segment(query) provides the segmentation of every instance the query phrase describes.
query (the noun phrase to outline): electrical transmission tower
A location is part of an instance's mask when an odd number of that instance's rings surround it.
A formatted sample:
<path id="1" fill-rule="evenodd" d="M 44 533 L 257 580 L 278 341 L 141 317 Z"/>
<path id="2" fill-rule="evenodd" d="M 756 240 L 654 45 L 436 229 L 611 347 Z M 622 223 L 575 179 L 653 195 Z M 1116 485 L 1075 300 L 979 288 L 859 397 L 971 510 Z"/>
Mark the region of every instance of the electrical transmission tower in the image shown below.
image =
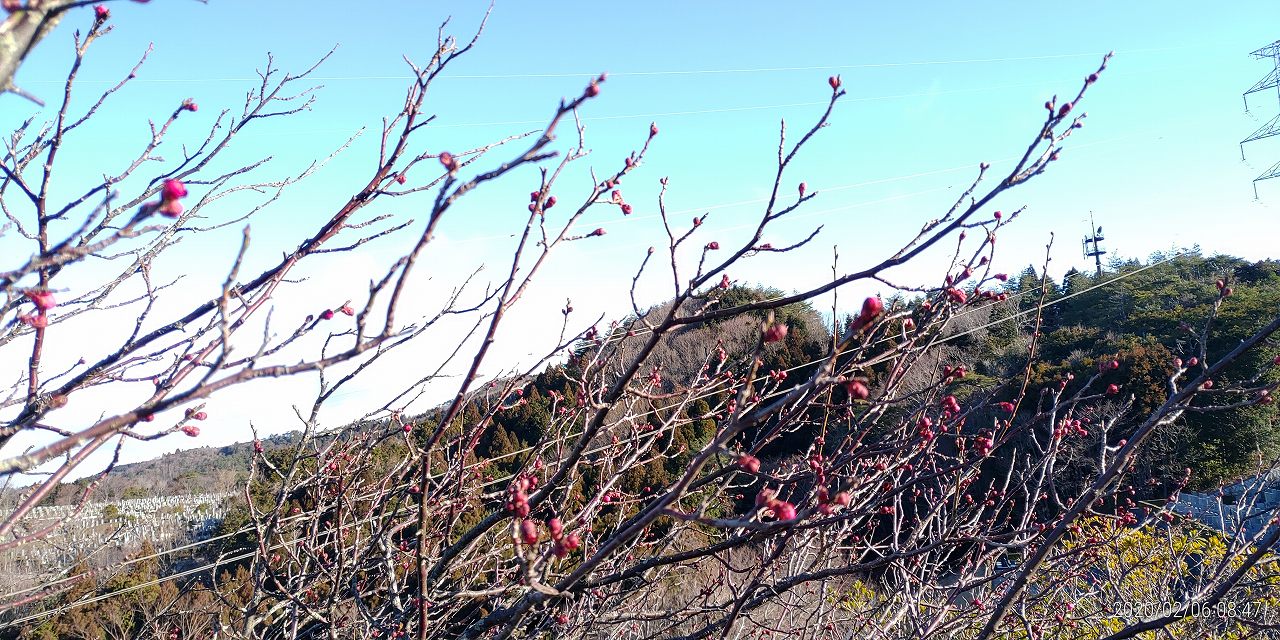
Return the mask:
<path id="1" fill-rule="evenodd" d="M 1101 256 L 1105 255 L 1107 252 L 1101 249 L 1100 244 L 1104 239 L 1101 227 L 1095 226 L 1093 216 L 1092 210 L 1090 213 L 1090 233 L 1083 238 L 1083 252 L 1085 258 L 1094 257 L 1096 271 L 1096 275 L 1100 278 L 1102 274 L 1102 269 Z"/>
<path id="2" fill-rule="evenodd" d="M 1277 102 L 1280 106 L 1280 40 L 1253 51 L 1250 55 L 1256 59 L 1272 59 L 1273 67 L 1271 71 L 1243 94 L 1246 113 L 1248 111 L 1247 95 L 1273 88 L 1277 90 Z M 1280 134 L 1280 111 L 1276 115 L 1240 143 L 1242 156 L 1244 161 L 1244 144 L 1256 140 L 1273 136 Z M 1255 195 L 1257 199 L 1257 182 L 1271 178 L 1280 177 L 1280 161 L 1253 180 Z"/>

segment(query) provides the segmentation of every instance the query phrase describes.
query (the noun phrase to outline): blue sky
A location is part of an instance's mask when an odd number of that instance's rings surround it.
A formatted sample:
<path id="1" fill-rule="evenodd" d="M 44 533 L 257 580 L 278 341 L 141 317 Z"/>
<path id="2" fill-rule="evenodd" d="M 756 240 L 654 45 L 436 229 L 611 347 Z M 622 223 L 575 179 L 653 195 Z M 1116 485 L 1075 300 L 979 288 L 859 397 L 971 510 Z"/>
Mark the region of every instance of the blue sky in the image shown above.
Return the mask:
<path id="1" fill-rule="evenodd" d="M 1246 114 L 1239 94 L 1271 68 L 1246 54 L 1279 38 L 1267 3 L 1147 3 L 1075 2 L 1050 11 L 1042 3 L 764 3 L 760 2 L 540 3 L 500 0 L 479 43 L 434 89 L 428 108 L 439 117 L 423 143 L 430 150 L 458 150 L 540 126 L 562 96 L 576 95 L 594 73 L 611 72 L 603 93 L 583 111 L 591 157 L 561 183 L 560 200 L 574 202 L 589 184 L 585 168 L 610 170 L 643 141 L 652 120 L 662 129 L 645 164 L 623 187 L 637 214 L 624 220 L 614 207 L 592 211 L 582 231 L 604 226 L 609 235 L 572 245 L 553 261 L 500 349 L 492 373 L 542 349 L 521 330 L 547 331 L 568 296 L 585 314 L 625 314 L 625 290 L 645 248 L 664 239 L 654 215 L 659 177 L 669 176 L 668 205 L 681 221 L 710 210 L 704 239 L 731 242 L 753 223 L 771 184 L 780 118 L 796 133 L 817 118 L 829 94 L 826 76 L 840 72 L 849 94 L 785 180 L 788 194 L 801 179 L 821 195 L 768 238 L 780 245 L 825 225 L 808 252 L 755 259 L 731 276 L 788 290 L 806 288 L 829 278 L 831 246 L 839 245 L 842 266 L 854 270 L 888 254 L 949 206 L 984 161 L 1005 170 L 1038 129 L 1047 97 L 1072 95 L 1107 50 L 1117 55 L 1083 105 L 1090 117 L 1046 175 L 1002 197 L 995 208 L 1029 210 L 1002 234 L 997 265 L 1013 273 L 1041 260 L 1045 242 L 1056 233 L 1053 272 L 1085 266 L 1079 250 L 1090 210 L 1107 232 L 1106 248 L 1126 258 L 1199 243 L 1205 251 L 1272 258 L 1280 180 L 1261 183 L 1256 201 L 1250 181 L 1280 157 L 1275 139 L 1252 143 L 1241 163 L 1238 142 L 1277 112 L 1275 92 L 1254 94 Z M 95 44 L 79 77 L 82 101 L 121 77 L 151 43 L 155 47 L 136 79 L 80 135 L 59 187 L 74 192 L 141 143 L 149 118 L 161 120 L 186 97 L 198 101 L 201 111 L 180 118 L 173 139 L 197 144 L 221 108 L 236 109 L 270 51 L 284 70 L 301 70 L 338 43 L 338 50 L 316 73 L 321 88 L 313 111 L 248 132 L 234 144 L 227 161 L 273 156 L 263 176 L 293 174 L 361 127 L 371 128 L 352 148 L 255 220 L 251 265 L 262 265 L 296 245 L 307 223 L 328 215 L 365 181 L 375 159 L 378 123 L 403 100 L 405 62 L 431 55 L 439 22 L 452 14 L 451 32 L 468 37 L 486 8 L 475 2 L 268 2 L 163 0 L 147 4 L 112 2 L 114 32 Z M 480 263 L 495 267 L 518 228 L 537 171 L 527 169 L 463 202 L 442 228 L 442 240 L 426 269 L 441 292 Z M 72 30 L 88 28 L 92 10 L 75 13 L 36 50 L 17 78 L 20 86 L 55 103 L 70 58 Z M 194 271 L 183 296 L 206 297 L 229 263 L 228 233 L 191 242 L 167 268 Z M 393 258 L 399 245 L 392 239 L 357 257 L 322 260 L 304 274 L 324 288 L 352 290 Z M 939 254 L 893 276 L 910 285 L 937 283 L 946 261 Z M 48 113 L 12 96 L 0 97 L 0 126 Z M 201 438 L 210 444 L 246 439 L 246 418 L 229 407 L 227 426 Z M 413 217 L 427 201 L 400 198 L 373 211 Z M 170 439 L 128 454 L 136 459 L 179 445 Z M 667 293 L 658 282 L 641 290 L 651 303 Z M 856 284 L 845 301 L 884 287 Z M 237 200 L 209 215 L 234 215 Z"/>

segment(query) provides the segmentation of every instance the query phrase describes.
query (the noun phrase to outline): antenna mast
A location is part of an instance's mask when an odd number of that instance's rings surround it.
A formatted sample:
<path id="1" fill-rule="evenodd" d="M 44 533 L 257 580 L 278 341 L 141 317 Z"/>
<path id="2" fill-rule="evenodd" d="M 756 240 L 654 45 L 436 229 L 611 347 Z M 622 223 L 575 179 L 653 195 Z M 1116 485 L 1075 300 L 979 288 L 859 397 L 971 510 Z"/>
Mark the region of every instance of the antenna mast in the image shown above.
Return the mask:
<path id="1" fill-rule="evenodd" d="M 1101 256 L 1108 253 L 1100 248 L 1100 242 L 1104 240 L 1101 228 L 1095 225 L 1092 211 L 1090 211 L 1090 233 L 1083 238 L 1083 246 L 1084 258 L 1093 257 L 1095 262 L 1096 274 L 1100 279 L 1102 273 Z"/>
<path id="2" fill-rule="evenodd" d="M 1273 69 L 1244 93 L 1242 97 L 1245 105 L 1245 111 L 1249 112 L 1247 99 L 1249 94 L 1273 88 L 1277 88 L 1277 100 L 1280 104 L 1280 40 L 1249 53 L 1254 59 L 1271 59 L 1273 63 Z M 1244 161 L 1244 144 L 1253 141 L 1273 136 L 1280 135 L 1280 112 L 1240 143 L 1242 157 Z M 1255 199 L 1258 197 L 1257 182 L 1273 178 L 1280 177 L 1280 162 L 1279 161 L 1253 180 Z"/>

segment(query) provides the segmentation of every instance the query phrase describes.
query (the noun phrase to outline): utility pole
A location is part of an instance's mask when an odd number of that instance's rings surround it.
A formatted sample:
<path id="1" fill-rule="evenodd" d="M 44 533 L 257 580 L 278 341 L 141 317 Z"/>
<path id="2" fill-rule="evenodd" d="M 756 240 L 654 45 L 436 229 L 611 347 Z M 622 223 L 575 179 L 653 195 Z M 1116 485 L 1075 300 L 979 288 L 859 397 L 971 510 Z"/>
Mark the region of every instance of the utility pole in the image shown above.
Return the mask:
<path id="1" fill-rule="evenodd" d="M 1094 257 L 1097 278 L 1102 276 L 1102 271 L 1101 256 L 1108 253 L 1100 248 L 1100 242 L 1104 240 L 1101 227 L 1095 226 L 1092 210 L 1090 213 L 1090 233 L 1083 238 L 1083 252 L 1085 258 Z"/>
<path id="2" fill-rule="evenodd" d="M 1247 96 L 1253 93 L 1273 88 L 1277 90 L 1277 102 L 1280 106 L 1280 40 L 1253 51 L 1250 55 L 1256 59 L 1272 59 L 1273 67 L 1271 71 L 1243 94 L 1246 114 L 1248 110 Z M 1245 160 L 1244 147 L 1245 143 L 1280 134 L 1280 111 L 1276 115 L 1240 143 L 1241 147 L 1242 160 Z M 1280 177 L 1280 162 L 1277 162 L 1263 173 L 1253 180 L 1255 200 L 1258 196 L 1257 189 L 1257 182 L 1273 178 Z"/>

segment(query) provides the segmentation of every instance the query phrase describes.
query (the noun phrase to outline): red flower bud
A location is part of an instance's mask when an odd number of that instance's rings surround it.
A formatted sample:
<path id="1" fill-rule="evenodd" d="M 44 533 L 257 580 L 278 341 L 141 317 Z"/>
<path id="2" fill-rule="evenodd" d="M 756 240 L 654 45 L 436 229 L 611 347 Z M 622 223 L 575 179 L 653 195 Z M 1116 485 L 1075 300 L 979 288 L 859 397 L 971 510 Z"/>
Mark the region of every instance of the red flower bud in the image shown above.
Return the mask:
<path id="1" fill-rule="evenodd" d="M 320 318 L 324 320 L 331 320 L 334 316 L 334 312 L 330 309 L 326 309 L 320 313 Z"/>
<path id="2" fill-rule="evenodd" d="M 586 237 L 595 237 L 602 236 L 606 234 L 606 230 L 603 228 L 597 228 Z"/>
<path id="3" fill-rule="evenodd" d="M 1071 110 L 1073 106 L 1071 102 L 1066 102 L 1059 108 L 1058 113 L 1059 118 L 1063 117 L 1068 114 Z"/>
<path id="4" fill-rule="evenodd" d="M 708 250 L 717 250 L 721 247 L 717 241 L 712 241 L 707 243 L 705 248 Z"/>
<path id="5" fill-rule="evenodd" d="M 863 382 L 856 380 L 849 380 L 844 383 L 844 387 L 851 401 L 852 400 L 866 400 L 869 396 L 869 391 Z"/>
<path id="6" fill-rule="evenodd" d="M 651 123 L 650 130 L 650 137 L 656 136 L 659 132 L 659 130 L 655 123 Z"/>
<path id="7" fill-rule="evenodd" d="M 402 173 L 395 176 L 395 182 L 402 185 L 406 183 L 407 179 L 405 175 Z"/>
<path id="8" fill-rule="evenodd" d="M 110 16 L 110 12 L 109 8 L 104 5 L 95 5 L 95 18 L 99 21 L 103 21 L 107 20 Z"/>
<path id="9" fill-rule="evenodd" d="M 749 454 L 741 454 L 737 460 L 737 465 L 742 469 L 753 474 L 759 472 L 760 466 L 761 464 L 759 459 Z"/>
<path id="10" fill-rule="evenodd" d="M 1106 395 L 1114 395 L 1118 394 L 1120 389 L 1118 385 L 1114 384 L 1109 384 L 1106 390 Z"/>
<path id="11" fill-rule="evenodd" d="M 1013 403 L 1005 401 L 1006 402 L 999 402 L 996 406 L 1003 411 L 1008 413 L 1012 413 L 1015 409 L 1015 405 Z"/>
<path id="12" fill-rule="evenodd" d="M 623 203 L 620 208 L 625 215 L 630 215 L 633 210 L 632 204 Z"/>
<path id="13" fill-rule="evenodd" d="M 833 91 L 838 91 L 840 88 L 842 83 L 840 75 L 829 76 L 828 82 Z"/>
<path id="14" fill-rule="evenodd" d="M 951 301 L 957 304 L 964 304 L 967 299 L 966 293 L 960 289 L 954 287 L 946 289 L 946 294 Z"/>
<path id="15" fill-rule="evenodd" d="M 190 437 L 196 437 L 200 434 L 200 429 L 194 425 L 185 425 L 181 429 L 184 434 Z"/>
<path id="16" fill-rule="evenodd" d="M 807 186 L 805 182 L 801 182 L 798 186 L 799 197 L 803 198 L 807 190 Z"/>
<path id="17" fill-rule="evenodd" d="M 192 112 L 198 111 L 198 104 L 194 102 L 192 98 L 185 98 L 181 104 L 180 109 Z"/>

